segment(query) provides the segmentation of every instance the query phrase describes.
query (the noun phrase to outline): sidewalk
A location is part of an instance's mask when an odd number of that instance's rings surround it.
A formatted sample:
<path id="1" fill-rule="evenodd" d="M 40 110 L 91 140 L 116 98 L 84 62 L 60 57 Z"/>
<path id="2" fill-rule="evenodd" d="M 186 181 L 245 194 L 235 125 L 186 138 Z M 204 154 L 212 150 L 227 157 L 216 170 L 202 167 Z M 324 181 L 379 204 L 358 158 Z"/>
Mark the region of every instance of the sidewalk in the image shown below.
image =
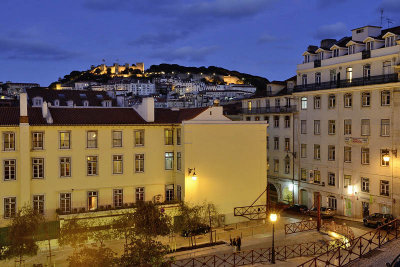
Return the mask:
<path id="1" fill-rule="evenodd" d="M 339 219 L 351 221 L 358 222 L 363 222 L 363 219 L 352 218 L 350 217 L 339 215 L 335 215 L 334 218 L 338 218 Z"/>

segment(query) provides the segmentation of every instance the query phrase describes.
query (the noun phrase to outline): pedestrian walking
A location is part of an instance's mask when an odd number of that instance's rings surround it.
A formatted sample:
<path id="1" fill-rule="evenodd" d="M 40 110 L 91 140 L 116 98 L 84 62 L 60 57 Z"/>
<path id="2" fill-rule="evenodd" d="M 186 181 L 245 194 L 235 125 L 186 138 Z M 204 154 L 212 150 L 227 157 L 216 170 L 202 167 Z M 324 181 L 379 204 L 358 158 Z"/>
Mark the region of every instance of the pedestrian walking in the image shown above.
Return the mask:
<path id="1" fill-rule="evenodd" d="M 231 236 L 230 239 L 230 246 L 234 245 L 231 243 L 233 242 Z"/>
<path id="2" fill-rule="evenodd" d="M 239 252 L 241 249 L 241 238 L 242 237 L 238 236 L 237 241 L 237 248 Z"/>
<path id="3" fill-rule="evenodd" d="M 233 252 L 236 252 L 237 246 L 236 248 L 237 244 L 236 239 L 235 237 L 232 242 L 233 248 Z"/>

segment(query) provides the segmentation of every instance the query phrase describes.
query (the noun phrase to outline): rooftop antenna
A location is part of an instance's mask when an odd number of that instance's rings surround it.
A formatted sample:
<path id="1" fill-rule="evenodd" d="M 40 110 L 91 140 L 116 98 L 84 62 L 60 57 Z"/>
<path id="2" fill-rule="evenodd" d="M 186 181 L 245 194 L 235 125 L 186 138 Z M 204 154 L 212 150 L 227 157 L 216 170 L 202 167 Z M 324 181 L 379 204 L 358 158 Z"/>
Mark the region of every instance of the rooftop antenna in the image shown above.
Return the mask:
<path id="1" fill-rule="evenodd" d="M 389 29 L 391 23 L 392 25 L 394 22 L 392 19 L 388 18 L 386 18 L 388 26 Z"/>
<path id="2" fill-rule="evenodd" d="M 384 9 L 382 7 L 380 10 L 381 15 L 380 16 L 380 24 L 381 28 L 383 24 L 383 20 L 384 16 L 383 18 Z"/>

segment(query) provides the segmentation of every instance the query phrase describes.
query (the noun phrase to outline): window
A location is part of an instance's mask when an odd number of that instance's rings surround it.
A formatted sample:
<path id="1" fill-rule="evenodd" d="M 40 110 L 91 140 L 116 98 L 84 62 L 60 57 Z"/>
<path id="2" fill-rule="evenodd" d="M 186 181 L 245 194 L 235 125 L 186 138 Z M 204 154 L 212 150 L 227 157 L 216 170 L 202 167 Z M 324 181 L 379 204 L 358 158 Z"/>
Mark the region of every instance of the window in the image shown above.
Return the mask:
<path id="1" fill-rule="evenodd" d="M 122 131 L 112 131 L 112 136 L 113 138 L 112 142 L 113 142 L 112 146 L 115 147 L 122 147 Z"/>
<path id="2" fill-rule="evenodd" d="M 345 120 L 344 121 L 344 135 L 351 135 L 352 133 L 352 121 L 351 119 L 347 119 Z"/>
<path id="3" fill-rule="evenodd" d="M 271 100 L 267 99 L 265 100 L 265 104 L 267 108 L 270 107 L 270 101 Z M 269 87 L 270 87 L 270 86 L 269 85 Z"/>
<path id="4" fill-rule="evenodd" d="M 333 57 L 338 57 L 339 55 L 339 49 L 334 49 L 333 52 Z"/>
<path id="5" fill-rule="evenodd" d="M 60 177 L 70 177 L 71 175 L 71 158 L 69 157 L 63 157 L 61 158 L 60 159 Z"/>
<path id="6" fill-rule="evenodd" d="M 260 119 L 259 115 L 258 117 L 257 115 L 255 118 L 255 121 L 259 121 Z"/>
<path id="7" fill-rule="evenodd" d="M 361 164 L 366 165 L 370 164 L 370 157 L 369 148 L 361 148 Z"/>
<path id="8" fill-rule="evenodd" d="M 331 69 L 330 72 L 330 82 L 332 83 L 336 83 L 337 78 L 336 74 L 336 70 L 335 69 Z"/>
<path id="9" fill-rule="evenodd" d="M 285 138 L 285 151 L 290 151 L 290 138 Z"/>
<path id="10" fill-rule="evenodd" d="M 250 110 L 252 109 L 252 102 L 251 101 L 247 101 L 247 109 Z"/>
<path id="11" fill-rule="evenodd" d="M 390 120 L 388 119 L 381 119 L 381 136 L 388 137 L 386 136 L 390 136 Z"/>
<path id="12" fill-rule="evenodd" d="M 97 210 L 98 206 L 98 192 L 96 191 L 89 191 L 88 194 L 88 210 L 90 211 Z"/>
<path id="13" fill-rule="evenodd" d="M 318 54 L 318 58 L 319 60 L 323 60 L 324 58 L 324 52 L 319 52 Z"/>
<path id="14" fill-rule="evenodd" d="M 60 193 L 60 210 L 63 214 L 70 213 L 71 211 L 71 193 Z"/>
<path id="15" fill-rule="evenodd" d="M 344 107 L 347 108 L 351 108 L 352 106 L 352 94 L 348 93 L 344 95 Z"/>
<path id="16" fill-rule="evenodd" d="M 98 157 L 96 156 L 88 156 L 87 159 L 87 175 L 90 176 L 94 175 L 98 175 Z"/>
<path id="17" fill-rule="evenodd" d="M 321 107 L 321 97 L 319 96 L 315 96 L 314 99 L 314 109 L 320 109 Z"/>
<path id="18" fill-rule="evenodd" d="M 251 117 L 246 117 L 246 121 L 251 121 Z"/>
<path id="19" fill-rule="evenodd" d="M 177 129 L 177 145 L 181 145 L 181 129 Z"/>
<path id="20" fill-rule="evenodd" d="M 383 75 L 387 75 L 392 73 L 391 61 L 387 61 L 383 62 Z"/>
<path id="21" fill-rule="evenodd" d="M 319 160 L 320 160 L 320 145 L 318 144 L 314 144 L 314 159 Z"/>
<path id="22" fill-rule="evenodd" d="M 355 45 L 350 45 L 348 48 L 348 54 L 354 54 L 355 52 Z"/>
<path id="23" fill-rule="evenodd" d="M 279 159 L 274 159 L 274 172 L 279 172 Z"/>
<path id="24" fill-rule="evenodd" d="M 331 109 L 335 108 L 336 102 L 336 100 L 335 95 L 331 94 L 328 96 L 328 108 Z"/>
<path id="25" fill-rule="evenodd" d="M 136 130 L 135 132 L 134 130 L 135 142 L 135 146 L 144 146 L 144 130 Z"/>
<path id="26" fill-rule="evenodd" d="M 368 65 L 364 65 L 363 68 L 363 79 L 366 80 L 370 80 L 371 74 L 371 65 L 367 64 Z"/>
<path id="27" fill-rule="evenodd" d="M 42 158 L 32 158 L 32 177 L 33 179 L 37 179 L 44 178 L 44 159 Z"/>
<path id="28" fill-rule="evenodd" d="M 286 158 L 285 161 L 285 174 L 289 174 L 290 172 L 290 162 L 289 158 Z"/>
<path id="29" fill-rule="evenodd" d="M 274 116 L 274 128 L 279 128 L 279 116 Z"/>
<path id="30" fill-rule="evenodd" d="M 97 131 L 87 131 L 87 148 L 97 148 Z"/>
<path id="31" fill-rule="evenodd" d="M 166 185 L 166 190 L 165 197 L 166 195 L 165 199 L 168 203 L 168 201 L 173 201 L 174 199 L 174 185 L 172 184 L 168 185 Z"/>
<path id="32" fill-rule="evenodd" d="M 62 149 L 70 149 L 71 132 L 59 132 L 59 148 Z"/>
<path id="33" fill-rule="evenodd" d="M 135 172 L 138 173 L 140 172 L 144 172 L 144 154 L 135 154 Z"/>
<path id="34" fill-rule="evenodd" d="M 182 201 L 182 190 L 180 185 L 177 185 L 177 199 L 178 201 Z"/>
<path id="35" fill-rule="evenodd" d="M 279 137 L 274 137 L 274 150 L 279 150 Z"/>
<path id="36" fill-rule="evenodd" d="M 370 42 L 366 42 L 366 50 L 368 51 L 372 50 L 373 43 L 371 42 L 373 41 L 368 41 Z"/>
<path id="37" fill-rule="evenodd" d="M 301 169 L 301 179 L 302 181 L 306 181 L 307 179 L 307 173 L 306 169 L 302 168 Z"/>
<path id="38" fill-rule="evenodd" d="M 302 84 L 303 86 L 307 86 L 307 76 L 308 75 L 304 74 L 302 76 Z"/>
<path id="39" fill-rule="evenodd" d="M 15 150 L 15 133 L 13 132 L 4 132 L 3 135 L 3 150 L 6 151 L 10 151 Z"/>
<path id="40" fill-rule="evenodd" d="M 15 159 L 11 159 L 9 160 L 5 160 L 3 161 L 4 171 L 4 181 L 16 180 L 16 161 Z"/>
<path id="41" fill-rule="evenodd" d="M 177 152 L 177 170 L 181 170 L 182 166 L 181 168 L 181 152 Z"/>
<path id="42" fill-rule="evenodd" d="M 35 150 L 42 150 L 44 147 L 43 141 L 44 133 L 40 132 L 33 132 L 32 135 L 32 149 Z"/>
<path id="43" fill-rule="evenodd" d="M 337 208 L 337 201 L 336 197 L 332 196 L 329 196 L 328 199 L 328 207 L 334 210 L 338 209 Z"/>
<path id="44" fill-rule="evenodd" d="M 380 183 L 380 195 L 385 196 L 389 196 L 389 181 L 383 180 L 381 180 Z"/>
<path id="45" fill-rule="evenodd" d="M 306 158 L 307 156 L 307 144 L 301 144 L 301 158 Z"/>
<path id="46" fill-rule="evenodd" d="M 4 218 L 6 218 L 6 219 L 15 217 L 16 213 L 16 197 L 6 197 L 8 198 L 4 198 Z"/>
<path id="47" fill-rule="evenodd" d="M 390 104 L 390 91 L 382 91 L 381 94 L 381 106 L 389 106 Z"/>
<path id="48" fill-rule="evenodd" d="M 335 159 L 335 146 L 333 145 L 328 145 L 328 160 L 330 161 L 334 161 Z"/>
<path id="49" fill-rule="evenodd" d="M 140 201 L 144 201 L 145 199 L 145 188 L 143 187 L 137 187 L 135 190 L 135 196 L 136 202 Z"/>
<path id="50" fill-rule="evenodd" d="M 306 120 L 301 120 L 301 134 L 306 134 L 307 132 Z"/>
<path id="51" fill-rule="evenodd" d="M 329 120 L 328 123 L 328 134 L 330 135 L 334 135 L 336 133 L 335 120 Z"/>
<path id="52" fill-rule="evenodd" d="M 381 152 L 381 166 L 389 166 L 389 161 L 385 161 L 384 158 L 384 156 L 389 155 L 389 150 L 385 149 L 382 149 Z"/>
<path id="53" fill-rule="evenodd" d="M 333 186 L 335 186 L 335 173 L 329 172 L 328 173 L 328 185 Z"/>
<path id="54" fill-rule="evenodd" d="M 123 172 L 123 156 L 121 155 L 113 155 L 113 174 L 122 174 Z"/>
<path id="55" fill-rule="evenodd" d="M 352 77 L 353 72 L 352 71 L 352 67 L 347 67 L 346 70 L 346 78 L 348 83 L 351 83 L 352 81 L 353 75 Z"/>
<path id="56" fill-rule="evenodd" d="M 369 192 L 369 178 L 362 177 L 361 180 L 361 191 L 364 192 Z"/>
<path id="57" fill-rule="evenodd" d="M 344 175 L 344 188 L 347 188 L 350 184 L 351 186 L 351 175 Z"/>
<path id="58" fill-rule="evenodd" d="M 165 170 L 173 170 L 174 164 L 173 162 L 174 158 L 174 153 L 172 152 L 165 152 Z"/>
<path id="59" fill-rule="evenodd" d="M 267 135 L 266 146 L 267 144 L 267 149 L 269 149 L 269 137 Z"/>
<path id="60" fill-rule="evenodd" d="M 290 128 L 290 117 L 289 116 L 285 116 L 284 120 L 285 124 L 285 128 Z"/>
<path id="61" fill-rule="evenodd" d="M 307 97 L 302 97 L 301 100 L 301 108 L 302 110 L 306 110 L 307 108 Z"/>
<path id="62" fill-rule="evenodd" d="M 36 213 L 40 214 L 44 214 L 44 195 L 33 195 L 33 209 Z"/>
<path id="63" fill-rule="evenodd" d="M 318 85 L 322 84 L 321 83 L 321 74 L 322 73 L 319 72 L 315 73 L 315 83 Z"/>
<path id="64" fill-rule="evenodd" d="M 314 134 L 316 135 L 320 135 L 320 120 L 314 120 Z"/>
<path id="65" fill-rule="evenodd" d="M 114 189 L 113 192 L 113 204 L 115 208 L 122 208 L 123 206 L 123 189 Z"/>
<path id="66" fill-rule="evenodd" d="M 363 92 L 362 95 L 362 107 L 369 107 L 370 105 L 370 92 Z"/>
<path id="67" fill-rule="evenodd" d="M 173 129 L 164 129 L 164 133 L 165 145 L 173 145 Z"/>
<path id="68" fill-rule="evenodd" d="M 385 47 L 390 47 L 395 45 L 395 36 L 389 36 L 385 38 Z"/>
<path id="69" fill-rule="evenodd" d="M 351 162 L 352 151 L 351 148 L 352 147 L 346 146 L 344 148 L 344 162 L 348 162 L 347 163 Z"/>
<path id="70" fill-rule="evenodd" d="M 318 183 L 318 185 L 321 181 L 321 175 L 319 170 L 314 170 L 314 183 Z"/>
<path id="71" fill-rule="evenodd" d="M 368 119 L 362 119 L 361 122 L 361 135 L 364 136 L 369 136 L 370 134 L 370 120 Z"/>
<path id="72" fill-rule="evenodd" d="M 275 101 L 275 107 L 279 108 L 280 106 L 280 98 L 276 98 Z"/>

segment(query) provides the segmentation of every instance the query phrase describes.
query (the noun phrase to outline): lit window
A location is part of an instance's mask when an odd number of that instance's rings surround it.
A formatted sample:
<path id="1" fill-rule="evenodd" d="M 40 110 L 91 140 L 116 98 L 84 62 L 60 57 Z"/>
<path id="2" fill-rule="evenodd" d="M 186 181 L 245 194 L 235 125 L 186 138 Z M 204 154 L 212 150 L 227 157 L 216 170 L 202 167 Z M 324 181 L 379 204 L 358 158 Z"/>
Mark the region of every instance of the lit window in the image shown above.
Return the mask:
<path id="1" fill-rule="evenodd" d="M 336 100 L 335 95 L 331 94 L 330 96 L 329 94 L 328 101 L 328 108 L 331 109 L 335 108 L 336 104 Z"/>
<path id="2" fill-rule="evenodd" d="M 181 152 L 177 152 L 177 170 L 181 170 Z"/>
<path id="3" fill-rule="evenodd" d="M 318 183 L 318 185 L 321 181 L 321 174 L 319 170 L 314 170 L 314 183 Z"/>
<path id="4" fill-rule="evenodd" d="M 319 160 L 320 160 L 320 145 L 318 144 L 314 144 L 314 159 Z"/>
<path id="5" fill-rule="evenodd" d="M 177 129 L 176 134 L 177 132 L 177 145 L 181 145 L 181 129 Z"/>
<path id="6" fill-rule="evenodd" d="M 351 119 L 347 119 L 345 120 L 344 121 L 344 135 L 351 135 L 352 133 L 352 121 Z"/>
<path id="7" fill-rule="evenodd" d="M 36 213 L 40 214 L 44 214 L 44 195 L 33 195 L 33 209 Z"/>
<path id="8" fill-rule="evenodd" d="M 384 157 L 389 155 L 389 150 L 386 149 L 382 149 L 381 152 L 381 166 L 389 166 L 389 161 L 386 161 L 385 162 Z"/>
<path id="9" fill-rule="evenodd" d="M 353 76 L 352 67 L 347 67 L 346 70 L 346 79 L 348 83 L 351 83 L 352 81 Z"/>
<path id="10" fill-rule="evenodd" d="M 60 140 L 59 147 L 61 149 L 70 149 L 71 132 L 59 132 L 59 142 Z"/>
<path id="11" fill-rule="evenodd" d="M 350 184 L 351 186 L 351 175 L 344 175 L 344 188 L 347 188 Z"/>
<path id="12" fill-rule="evenodd" d="M 335 159 L 335 146 L 333 145 L 328 145 L 328 160 L 330 161 L 334 161 Z"/>
<path id="13" fill-rule="evenodd" d="M 112 146 L 115 147 L 122 147 L 122 131 L 112 131 Z"/>
<path id="14" fill-rule="evenodd" d="M 164 135 L 165 145 L 173 145 L 173 129 L 164 129 Z"/>
<path id="15" fill-rule="evenodd" d="M 94 175 L 98 175 L 98 157 L 96 156 L 88 156 L 87 159 L 87 175 L 90 176 Z"/>
<path id="16" fill-rule="evenodd" d="M 363 177 L 361 179 L 361 191 L 364 192 L 369 192 L 369 178 Z"/>
<path id="17" fill-rule="evenodd" d="M 15 133 L 13 132 L 4 132 L 3 135 L 3 150 L 6 151 L 11 151 L 15 150 Z"/>
<path id="18" fill-rule="evenodd" d="M 97 131 L 87 131 L 87 148 L 97 148 Z"/>
<path id="19" fill-rule="evenodd" d="M 121 155 L 113 155 L 113 174 L 122 174 L 123 172 L 123 156 Z"/>
<path id="20" fill-rule="evenodd" d="M 331 209 L 336 210 L 337 208 L 337 201 L 336 197 L 332 196 L 329 196 L 328 199 L 328 207 Z"/>
<path id="21" fill-rule="evenodd" d="M 389 181 L 383 180 L 381 180 L 380 183 L 380 195 L 385 196 L 389 196 L 390 193 L 389 188 Z"/>
<path id="22" fill-rule="evenodd" d="M 140 172 L 144 172 L 144 154 L 135 154 L 135 172 L 138 173 Z"/>
<path id="23" fill-rule="evenodd" d="M 71 158 L 69 157 L 63 157 L 61 158 L 60 159 L 60 177 L 70 177 L 71 175 Z"/>
<path id="24" fill-rule="evenodd" d="M 173 201 L 174 199 L 174 185 L 172 184 L 168 185 L 166 185 L 165 199 L 168 203 L 168 201 Z"/>
<path id="25" fill-rule="evenodd" d="M 44 147 L 43 141 L 44 137 L 44 133 L 40 132 L 33 132 L 32 135 L 32 149 L 35 150 L 42 150 Z"/>
<path id="26" fill-rule="evenodd" d="M 290 138 L 285 138 L 285 151 L 290 151 Z"/>
<path id="27" fill-rule="evenodd" d="M 88 194 L 88 210 L 90 211 L 97 210 L 98 206 L 98 192 L 96 191 L 89 191 Z"/>
<path id="28" fill-rule="evenodd" d="M 307 173 L 306 169 L 302 168 L 301 169 L 301 179 L 302 181 L 306 181 L 307 179 Z"/>
<path id="29" fill-rule="evenodd" d="M 174 159 L 174 153 L 172 152 L 165 152 L 165 170 L 173 170 L 174 162 L 173 163 Z"/>
<path id="30" fill-rule="evenodd" d="M 307 108 L 307 97 L 302 97 L 301 100 L 301 108 L 302 110 L 306 110 Z"/>
<path id="31" fill-rule="evenodd" d="M 328 175 L 328 185 L 333 186 L 335 186 L 335 173 L 329 172 Z"/>
<path id="32" fill-rule="evenodd" d="M 351 160 L 352 152 L 351 147 L 345 146 L 344 149 L 344 162 L 348 163 L 352 161 Z"/>
<path id="33" fill-rule="evenodd" d="M 144 146 L 144 130 L 136 130 L 135 132 L 134 130 L 135 142 L 135 146 Z"/>

